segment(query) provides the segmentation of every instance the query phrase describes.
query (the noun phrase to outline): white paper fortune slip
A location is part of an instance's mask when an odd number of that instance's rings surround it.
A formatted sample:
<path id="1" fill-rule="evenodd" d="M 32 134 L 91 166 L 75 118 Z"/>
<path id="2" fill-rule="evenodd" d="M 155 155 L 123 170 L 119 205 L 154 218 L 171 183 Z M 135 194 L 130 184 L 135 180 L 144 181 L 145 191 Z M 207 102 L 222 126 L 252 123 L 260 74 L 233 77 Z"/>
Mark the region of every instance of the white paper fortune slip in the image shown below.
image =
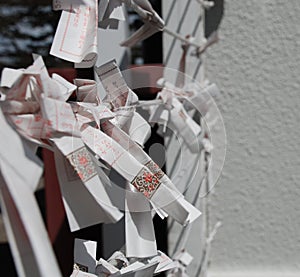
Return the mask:
<path id="1" fill-rule="evenodd" d="M 42 218 L 33 193 L 42 173 L 42 168 L 41 163 L 37 159 L 34 152 L 28 147 L 27 142 L 20 137 L 6 121 L 0 110 L 0 136 L 1 140 L 0 147 L 0 167 L 1 171 L 0 186 L 0 191 L 1 205 L 6 231 L 19 276 L 61 276 Z"/>
<path id="2" fill-rule="evenodd" d="M 148 198 L 150 198 L 156 209 L 160 209 L 170 215 L 181 224 L 186 224 L 195 220 L 201 213 L 188 202 L 184 199 L 182 195 L 168 177 L 152 160 L 143 150 L 140 146 L 135 143 L 128 135 L 117 127 L 113 125 L 109 120 L 101 124 L 101 126 L 104 132 L 114 139 L 138 161 L 146 167 L 160 180 L 161 184 L 153 191 L 148 193 L 152 196 L 147 196 L 148 192 L 144 187 L 151 186 L 143 180 L 137 182 L 133 182 L 136 188 Z"/>
<path id="3" fill-rule="evenodd" d="M 98 76 L 107 94 L 104 101 L 110 103 L 113 109 L 117 109 L 125 105 L 129 94 L 129 89 L 125 81 L 115 60 L 112 60 L 100 66 L 95 68 L 96 73 Z M 130 101 L 133 102 L 139 99 L 136 97 Z"/>
<path id="4" fill-rule="evenodd" d="M 113 223 L 119 220 L 123 216 L 112 204 L 98 176 L 95 176 L 90 180 L 83 182 L 63 155 L 58 150 L 55 154 L 55 158 L 56 168 L 61 189 L 63 200 L 67 215 L 71 231 L 75 231 L 82 228 L 100 223 Z M 98 174 L 97 166 L 95 168 Z"/>
<path id="5" fill-rule="evenodd" d="M 5 68 L 2 70 L 1 79 L 1 85 L 2 87 L 6 87 L 11 88 L 14 83 L 15 83 L 18 78 L 20 78 L 24 71 L 24 69 L 17 69 Z"/>
<path id="6" fill-rule="evenodd" d="M 100 259 L 97 265 L 96 270 L 97 276 L 102 277 L 110 276 L 113 277 L 117 276 L 136 277 L 153 277 L 157 267 L 158 267 L 159 262 L 157 261 L 149 262 L 143 262 L 137 261 L 127 266 L 120 269 L 112 265 L 104 259 Z"/>
<path id="7" fill-rule="evenodd" d="M 211 142 L 210 150 L 209 150 L 211 157 L 210 167 L 212 174 L 210 184 L 215 184 L 219 177 L 219 173 L 224 163 L 226 149 L 225 145 L 226 141 L 226 135 L 223 121 L 219 110 L 213 98 L 219 96 L 221 92 L 215 84 L 210 84 L 207 79 L 203 84 L 191 83 L 187 84 L 181 91 L 175 88 L 175 94 L 179 94 L 179 98 L 183 98 L 180 100 L 185 100 L 184 107 L 190 110 L 189 112 L 193 113 L 196 109 L 200 113 L 205 123 L 206 129 L 209 135 L 209 138 Z M 172 83 L 170 87 L 169 84 L 165 82 L 166 88 L 172 88 Z M 207 148 L 208 150 L 207 145 L 203 144 L 203 139 L 201 139 L 202 146 Z M 182 172 L 185 171 L 184 167 Z"/>
<path id="8" fill-rule="evenodd" d="M 97 59 L 97 39 L 98 17 L 98 0 L 85 0 L 85 4 L 77 5 L 74 13 L 72 6 L 69 11 L 63 11 L 59 22 L 53 42 L 50 53 L 55 56 L 72 62 L 77 63 L 77 67 L 92 67 L 95 63 Z"/>
<path id="9" fill-rule="evenodd" d="M 44 119 L 52 121 L 49 140 L 53 141 L 59 152 L 55 152 L 56 166 L 64 203 L 71 231 L 73 231 L 102 222 L 109 223 L 116 222 L 122 217 L 122 213 L 112 204 L 98 175 L 100 173 L 91 155 L 86 148 L 81 140 L 75 116 L 70 105 L 68 103 L 45 97 L 41 97 L 41 108 Z"/>
<path id="10" fill-rule="evenodd" d="M 97 243 L 93 241 L 82 240 L 80 239 L 75 239 L 74 254 L 74 269 L 71 277 L 83 276 L 88 277 L 96 276 L 100 277 L 115 276 L 127 276 L 151 277 L 155 274 L 172 269 L 175 265 L 172 259 L 171 259 L 161 251 L 156 252 L 151 258 L 146 259 L 146 258 L 136 261 L 130 263 L 121 251 L 114 252 L 111 257 L 106 260 L 101 258 L 97 263 L 96 258 L 96 249 Z"/>
<path id="11" fill-rule="evenodd" d="M 138 101 L 138 97 L 127 85 L 115 60 L 113 60 L 101 66 L 96 68 L 96 72 L 103 85 L 104 88 L 107 94 L 105 101 L 110 103 L 113 109 L 116 113 L 116 117 L 113 120 L 115 124 L 125 131 L 135 141 L 141 145 L 143 145 L 151 135 L 151 129 L 149 124 L 137 113 L 136 114 L 134 106 Z"/>
<path id="12" fill-rule="evenodd" d="M 66 96 L 66 90 L 71 93 L 72 89 L 71 87 L 66 88 L 67 81 L 64 82 L 64 88 L 61 92 L 62 84 L 50 78 L 48 74 L 45 70 L 45 66 L 40 56 L 35 61 L 33 65 L 22 71 L 22 75 L 20 75 L 6 92 L 6 97 L 5 101 L 1 102 L 1 106 L 4 108 L 3 111 L 14 125 L 17 131 L 29 140 L 39 145 L 47 147 L 46 143 L 42 142 L 41 138 L 47 138 L 47 126 L 49 122 L 44 121 L 39 111 L 39 99 L 42 88 L 42 85 L 45 89 L 45 93 L 52 97 L 58 97 L 58 94 Z M 4 74 L 2 78 L 6 82 L 12 80 L 8 74 Z"/>
<path id="13" fill-rule="evenodd" d="M 163 30 L 164 26 L 164 21 L 160 17 L 155 11 L 148 0 L 124 0 L 125 3 L 134 10 L 140 15 L 145 24 L 133 34 L 126 40 L 121 43 L 121 46 L 131 47 L 140 41 L 141 41 L 162 30 Z"/>

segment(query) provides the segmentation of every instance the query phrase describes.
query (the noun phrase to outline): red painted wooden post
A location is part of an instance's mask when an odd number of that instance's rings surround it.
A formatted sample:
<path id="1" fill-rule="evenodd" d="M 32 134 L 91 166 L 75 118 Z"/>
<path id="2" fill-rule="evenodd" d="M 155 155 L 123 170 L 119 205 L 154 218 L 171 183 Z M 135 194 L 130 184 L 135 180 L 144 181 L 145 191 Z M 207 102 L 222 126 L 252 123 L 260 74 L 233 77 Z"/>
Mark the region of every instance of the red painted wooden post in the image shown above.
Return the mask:
<path id="1" fill-rule="evenodd" d="M 62 199 L 58 180 L 57 178 L 54 160 L 54 154 L 50 151 L 46 149 L 43 149 L 44 172 L 45 186 L 45 191 L 46 223 L 49 236 L 62 272 L 63 276 L 69 276 L 71 272 L 73 264 L 73 234 L 70 232 Z M 56 73 L 68 80 L 69 82 L 73 82 L 73 79 L 76 78 L 76 70 L 73 68 L 49 68 L 49 74 Z"/>

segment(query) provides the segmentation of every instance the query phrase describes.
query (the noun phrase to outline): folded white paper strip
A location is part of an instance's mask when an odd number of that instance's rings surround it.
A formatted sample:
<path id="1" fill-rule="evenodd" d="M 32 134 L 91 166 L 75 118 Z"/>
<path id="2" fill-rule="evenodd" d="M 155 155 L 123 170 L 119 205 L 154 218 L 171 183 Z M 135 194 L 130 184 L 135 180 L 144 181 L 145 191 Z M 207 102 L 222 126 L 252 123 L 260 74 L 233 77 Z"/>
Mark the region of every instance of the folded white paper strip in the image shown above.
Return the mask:
<path id="1" fill-rule="evenodd" d="M 125 20 L 125 17 L 122 8 L 121 9 L 122 4 L 122 0 L 101 0 L 100 2 L 99 0 L 98 10 L 98 14 L 99 14 L 98 18 L 99 22 L 108 19 Z M 80 9 L 80 6 L 84 5 L 88 5 L 90 4 L 90 0 L 53 0 L 53 10 L 63 10 L 76 12 L 77 9 Z"/>
<path id="2" fill-rule="evenodd" d="M 107 94 L 104 101 L 110 103 L 113 109 L 117 109 L 125 105 L 127 98 L 130 97 L 129 102 L 134 103 L 138 101 L 137 96 L 133 93 L 129 96 L 129 92 L 130 90 L 127 85 L 125 81 L 115 60 L 112 60 L 100 66 L 95 68 L 95 71 L 105 90 Z"/>
<path id="3" fill-rule="evenodd" d="M 155 236 L 150 204 L 144 196 L 138 193 L 129 193 L 133 191 L 137 192 L 137 190 L 133 188 L 128 184 L 126 192 L 125 205 L 125 225 L 126 257 L 137 257 L 142 258 L 154 256 L 157 254 L 157 249 Z"/>
<path id="4" fill-rule="evenodd" d="M 155 193 L 151 198 L 151 200 L 154 204 L 155 207 L 164 210 L 166 213 L 171 215 L 175 219 L 182 224 L 194 221 L 201 213 L 184 199 L 180 192 L 176 188 L 171 181 L 167 176 L 151 159 L 146 153 L 121 130 L 108 121 L 106 121 L 101 125 L 103 130 L 111 137 L 115 139 L 116 141 L 130 153 L 141 163 L 145 165 L 162 183 Z M 164 196 L 164 201 L 159 197 L 154 196 L 159 193 Z M 139 185 L 135 187 L 142 192 Z"/>
<path id="5" fill-rule="evenodd" d="M 77 87 L 76 95 L 77 97 L 77 101 L 83 102 L 98 103 L 100 98 L 98 95 L 97 88 L 97 84 L 94 80 L 82 79 L 76 79 L 75 78 L 74 83 Z"/>
<path id="6" fill-rule="evenodd" d="M 55 160 L 57 173 L 61 189 L 63 200 L 69 223 L 71 231 L 75 231 L 79 229 L 101 223 L 113 223 L 121 219 L 122 215 L 114 206 L 111 202 L 102 184 L 99 180 L 99 176 L 95 176 L 91 179 L 84 183 L 80 179 L 73 168 L 62 154 L 58 150 L 55 153 Z M 98 174 L 99 173 L 97 167 L 96 169 Z M 77 204 L 81 202 L 81 205 Z"/>
<path id="7" fill-rule="evenodd" d="M 122 46 L 132 47 L 132 46 L 141 41 L 160 31 L 162 31 L 164 27 L 164 22 L 163 20 L 155 11 L 148 0 L 123 0 L 123 2 L 137 12 L 141 17 L 145 24 L 139 29 L 130 37 L 126 40 L 121 43 Z"/>
<path id="8" fill-rule="evenodd" d="M 23 74 L 24 69 L 17 69 L 5 68 L 2 70 L 1 79 L 1 87 L 4 87 L 11 88 L 13 84 L 17 81 L 17 79 L 21 77 Z"/>
<path id="9" fill-rule="evenodd" d="M 115 60 L 113 60 L 101 66 L 96 68 L 95 70 L 99 78 L 102 83 L 107 95 L 104 101 L 110 103 L 112 109 L 116 112 L 116 116 L 113 120 L 114 124 L 118 126 L 128 134 L 135 141 L 140 145 L 143 146 L 146 141 L 147 141 L 151 134 L 151 128 L 147 121 L 140 116 L 131 106 L 137 104 L 138 98 L 134 92 L 128 87 L 125 81 Z"/>

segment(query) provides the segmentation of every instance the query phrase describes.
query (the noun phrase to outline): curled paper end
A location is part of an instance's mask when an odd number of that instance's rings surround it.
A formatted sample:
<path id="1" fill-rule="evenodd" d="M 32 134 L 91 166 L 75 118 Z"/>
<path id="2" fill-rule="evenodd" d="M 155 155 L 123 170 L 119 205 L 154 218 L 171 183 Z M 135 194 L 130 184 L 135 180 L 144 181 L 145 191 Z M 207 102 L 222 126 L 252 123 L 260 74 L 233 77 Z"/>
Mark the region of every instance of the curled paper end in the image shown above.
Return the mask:
<path id="1" fill-rule="evenodd" d="M 75 68 L 88 68 L 92 67 L 96 64 L 98 55 L 96 54 L 98 53 L 89 53 L 88 55 L 84 57 L 84 58 L 81 62 L 77 63 L 75 63 Z"/>
<path id="2" fill-rule="evenodd" d="M 77 67 L 91 67 L 95 64 L 97 57 L 97 13 L 96 6 L 94 1 L 88 1 L 88 4 L 79 5 L 79 9 L 74 12 L 64 10 L 61 15 L 51 48 L 50 54 L 57 57 L 77 64 Z"/>
<path id="3" fill-rule="evenodd" d="M 135 45 L 139 42 L 144 40 L 156 33 L 160 31 L 160 30 L 151 25 L 147 23 L 146 23 L 139 29 L 134 33 L 126 40 L 120 43 L 120 46 L 127 47 L 131 47 Z"/>

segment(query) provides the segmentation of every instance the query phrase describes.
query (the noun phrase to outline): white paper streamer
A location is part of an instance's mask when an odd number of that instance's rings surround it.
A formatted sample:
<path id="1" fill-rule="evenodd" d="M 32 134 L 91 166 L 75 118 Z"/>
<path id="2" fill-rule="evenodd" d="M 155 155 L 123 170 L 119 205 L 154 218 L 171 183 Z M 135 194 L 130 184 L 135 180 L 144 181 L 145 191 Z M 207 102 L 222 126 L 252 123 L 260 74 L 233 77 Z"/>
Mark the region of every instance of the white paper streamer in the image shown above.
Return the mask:
<path id="1" fill-rule="evenodd" d="M 1 204 L 6 231 L 19 276 L 61 276 L 41 215 L 33 193 L 37 185 L 42 173 L 42 168 L 41 163 L 37 158 L 32 150 L 27 144 L 7 123 L 1 111 L 0 112 L 0 119 L 1 127 L 0 131 L 1 137 L 0 150 L 0 167 L 1 171 L 0 186 L 0 190 Z"/>

